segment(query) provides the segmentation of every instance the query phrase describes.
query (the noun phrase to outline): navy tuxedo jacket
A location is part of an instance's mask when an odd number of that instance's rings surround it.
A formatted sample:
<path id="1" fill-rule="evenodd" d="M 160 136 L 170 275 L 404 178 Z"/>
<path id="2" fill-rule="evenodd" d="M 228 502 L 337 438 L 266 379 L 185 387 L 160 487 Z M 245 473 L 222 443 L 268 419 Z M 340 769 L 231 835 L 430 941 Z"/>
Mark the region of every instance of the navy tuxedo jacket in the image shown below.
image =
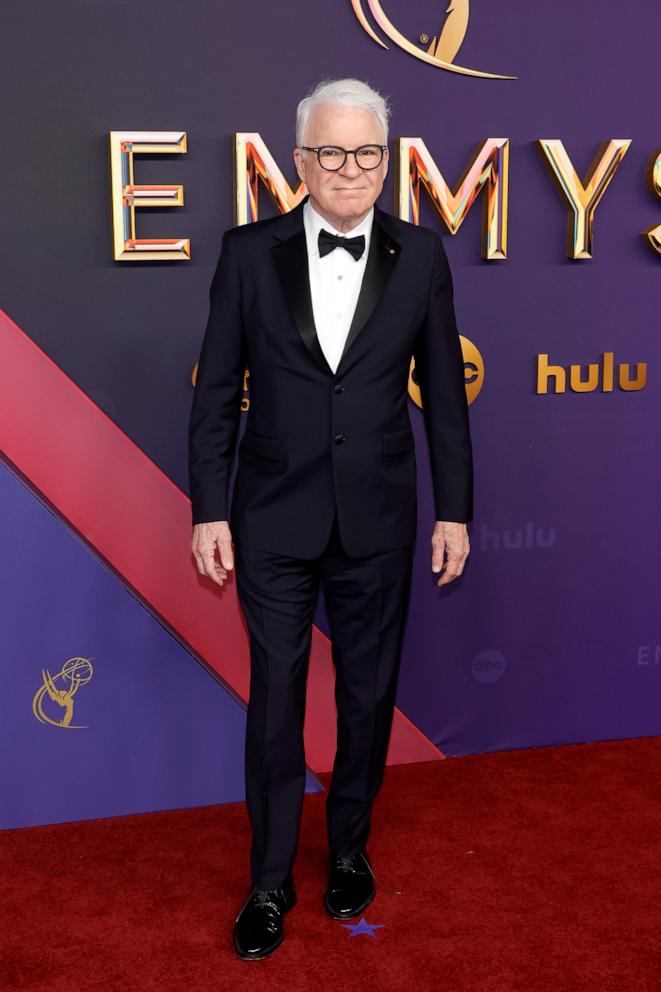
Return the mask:
<path id="1" fill-rule="evenodd" d="M 433 230 L 403 221 L 376 207 L 368 255 L 359 298 L 339 365 L 335 374 L 324 357 L 314 326 L 303 215 L 303 201 L 289 213 L 226 230 L 210 290 L 210 312 L 200 355 L 189 426 L 189 472 L 193 523 L 229 520 L 233 541 L 263 550 L 305 558 L 316 557 L 324 549 L 336 509 L 343 545 L 350 556 L 363 556 L 404 546 L 415 540 L 417 518 L 416 461 L 407 397 L 411 355 L 415 360 L 414 379 L 420 388 L 431 462 L 436 520 L 472 521 L 473 464 L 463 360 L 454 314 L 452 277 L 441 238 Z M 238 463 L 229 517 L 229 488 L 246 366 L 249 371 L 250 408 L 238 451 Z"/>

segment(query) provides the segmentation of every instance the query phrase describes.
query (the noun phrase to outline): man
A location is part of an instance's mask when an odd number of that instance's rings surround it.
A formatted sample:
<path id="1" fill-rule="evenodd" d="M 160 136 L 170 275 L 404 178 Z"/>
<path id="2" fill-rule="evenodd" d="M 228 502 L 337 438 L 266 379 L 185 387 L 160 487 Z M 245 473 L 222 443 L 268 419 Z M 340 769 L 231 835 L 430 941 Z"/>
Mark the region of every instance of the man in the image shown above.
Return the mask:
<path id="1" fill-rule="evenodd" d="M 442 586 L 461 574 L 469 549 L 466 523 L 472 519 L 472 454 L 462 355 L 454 316 L 452 279 L 441 239 L 434 231 L 401 221 L 375 206 L 388 170 L 388 107 L 384 98 L 360 80 L 324 81 L 298 105 L 294 160 L 309 194 L 289 213 L 226 231 L 210 291 L 210 312 L 199 362 L 191 415 L 189 456 L 193 525 L 192 548 L 199 572 L 222 586 L 236 566 L 237 592 L 250 634 L 251 674 L 245 749 L 246 798 L 253 835 L 250 860 L 253 887 L 233 926 L 235 951 L 244 959 L 265 958 L 284 940 L 283 916 L 297 901 L 292 874 L 306 775 L 303 733 L 306 680 L 315 598 L 322 585 L 329 620 L 336 677 L 337 749 L 326 804 L 330 870 L 323 904 L 334 919 L 354 919 L 376 895 L 367 845 L 372 804 L 382 780 L 393 713 L 400 652 L 409 595 L 416 524 L 416 464 L 407 397 L 411 355 L 421 392 L 432 467 L 436 521 L 432 536 L 432 569 Z M 228 488 L 245 367 L 250 370 L 250 407 L 238 454 L 237 474 L 228 520 Z"/>

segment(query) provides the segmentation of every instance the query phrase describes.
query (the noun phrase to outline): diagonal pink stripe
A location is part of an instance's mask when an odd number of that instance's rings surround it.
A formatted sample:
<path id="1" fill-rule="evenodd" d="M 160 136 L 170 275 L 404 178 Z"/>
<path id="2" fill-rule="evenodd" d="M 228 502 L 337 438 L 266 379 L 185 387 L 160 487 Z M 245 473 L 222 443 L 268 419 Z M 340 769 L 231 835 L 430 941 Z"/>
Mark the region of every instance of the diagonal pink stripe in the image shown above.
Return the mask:
<path id="1" fill-rule="evenodd" d="M 1 309 L 0 312 L 0 450 L 181 639 L 218 674 L 228 688 L 245 702 L 249 687 L 249 650 L 246 629 L 237 601 L 234 578 L 222 591 L 198 575 L 190 548 L 190 500 Z M 315 627 L 313 631 L 305 729 L 306 758 L 313 771 L 330 770 L 334 754 L 336 713 L 333 695 L 333 670 L 329 639 Z M 443 758 L 442 753 L 400 711 L 396 710 L 388 757 L 390 764 Z"/>

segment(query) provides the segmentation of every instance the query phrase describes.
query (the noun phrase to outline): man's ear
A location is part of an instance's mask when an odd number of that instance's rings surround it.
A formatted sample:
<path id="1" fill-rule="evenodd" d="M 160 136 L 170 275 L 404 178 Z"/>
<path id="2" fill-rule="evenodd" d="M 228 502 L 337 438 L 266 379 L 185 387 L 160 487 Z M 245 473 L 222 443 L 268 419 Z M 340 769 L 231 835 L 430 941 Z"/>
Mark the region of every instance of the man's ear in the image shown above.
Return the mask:
<path id="1" fill-rule="evenodd" d="M 305 168 L 304 159 L 302 154 L 299 148 L 294 148 L 293 155 L 298 176 L 301 181 L 305 183 Z"/>

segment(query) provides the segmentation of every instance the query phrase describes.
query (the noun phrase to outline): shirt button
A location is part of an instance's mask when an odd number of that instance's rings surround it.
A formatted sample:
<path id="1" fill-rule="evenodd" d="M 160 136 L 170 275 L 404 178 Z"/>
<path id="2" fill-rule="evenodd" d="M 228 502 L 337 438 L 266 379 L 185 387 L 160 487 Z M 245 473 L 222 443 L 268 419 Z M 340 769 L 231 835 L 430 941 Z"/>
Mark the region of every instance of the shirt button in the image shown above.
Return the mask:
<path id="1" fill-rule="evenodd" d="M 342 280 L 343 278 L 343 276 L 342 275 L 338 275 L 338 280 Z"/>

